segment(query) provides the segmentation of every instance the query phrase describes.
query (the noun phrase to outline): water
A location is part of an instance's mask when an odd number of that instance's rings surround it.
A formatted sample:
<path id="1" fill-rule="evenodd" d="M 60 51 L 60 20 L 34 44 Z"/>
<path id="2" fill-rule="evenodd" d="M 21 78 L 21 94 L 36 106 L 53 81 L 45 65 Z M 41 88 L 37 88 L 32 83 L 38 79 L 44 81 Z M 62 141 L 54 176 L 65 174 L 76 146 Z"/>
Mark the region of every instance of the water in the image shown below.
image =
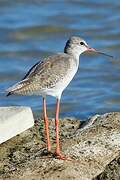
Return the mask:
<path id="1" fill-rule="evenodd" d="M 0 106 L 21 105 L 31 106 L 35 113 L 40 113 L 42 109 L 42 97 L 24 97 L 17 96 L 5 97 L 5 89 L 22 79 L 23 77 L 30 67 L 40 60 L 54 53 L 63 51 L 66 40 L 72 35 L 78 35 L 86 39 L 89 45 L 95 48 L 115 56 L 115 59 L 111 60 L 101 55 L 83 54 L 80 61 L 80 67 L 74 79 L 64 92 L 61 101 L 61 117 L 68 116 L 73 116 L 83 118 L 90 116 L 97 113 L 102 113 L 112 111 L 120 111 L 120 43 L 120 16 L 119 12 L 120 8 L 120 1 L 104 0 L 99 1 L 95 0 L 88 1 L 66 0 L 57 1 L 21 0 L 0 0 L 0 79 Z M 54 117 L 55 99 L 49 96 L 47 100 L 49 116 Z"/>

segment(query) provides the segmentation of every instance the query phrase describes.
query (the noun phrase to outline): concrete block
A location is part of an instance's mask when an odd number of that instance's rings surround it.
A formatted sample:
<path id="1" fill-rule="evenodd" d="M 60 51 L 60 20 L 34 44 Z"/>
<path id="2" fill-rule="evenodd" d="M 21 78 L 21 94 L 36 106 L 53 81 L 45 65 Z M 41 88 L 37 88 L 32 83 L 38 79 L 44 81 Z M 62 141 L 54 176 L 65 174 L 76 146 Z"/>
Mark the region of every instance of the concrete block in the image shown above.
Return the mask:
<path id="1" fill-rule="evenodd" d="M 11 107 L 0 107 L 0 143 L 4 142 L 9 139 L 17 135 L 26 130 L 34 125 L 34 120 L 31 108 L 29 107 L 18 107 L 15 106 Z"/>

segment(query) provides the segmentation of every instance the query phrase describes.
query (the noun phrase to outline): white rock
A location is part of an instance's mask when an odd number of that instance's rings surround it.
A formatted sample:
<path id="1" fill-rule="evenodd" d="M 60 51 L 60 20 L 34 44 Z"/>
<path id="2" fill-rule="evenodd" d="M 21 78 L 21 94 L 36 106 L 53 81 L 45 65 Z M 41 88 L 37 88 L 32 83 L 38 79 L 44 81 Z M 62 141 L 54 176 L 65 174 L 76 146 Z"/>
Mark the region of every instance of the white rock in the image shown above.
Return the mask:
<path id="1" fill-rule="evenodd" d="M 0 143 L 4 142 L 9 139 L 17 135 L 26 130 L 34 125 L 34 120 L 31 108 L 29 107 L 18 107 L 15 106 L 11 107 L 0 107 Z"/>

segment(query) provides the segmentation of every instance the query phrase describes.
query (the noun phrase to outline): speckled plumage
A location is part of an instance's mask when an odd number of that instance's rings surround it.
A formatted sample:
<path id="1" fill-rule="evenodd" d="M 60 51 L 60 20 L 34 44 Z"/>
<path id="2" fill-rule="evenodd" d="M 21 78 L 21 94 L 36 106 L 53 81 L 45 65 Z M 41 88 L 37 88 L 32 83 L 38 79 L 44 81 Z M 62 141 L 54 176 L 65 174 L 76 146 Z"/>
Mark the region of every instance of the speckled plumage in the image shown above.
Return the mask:
<path id="1" fill-rule="evenodd" d="M 63 53 L 55 55 L 51 56 L 50 56 L 43 61 L 36 64 L 32 67 L 23 79 L 23 80 L 19 82 L 19 83 L 12 87 L 11 91 L 13 91 L 17 94 L 34 94 L 34 92 L 38 91 L 42 91 L 46 89 L 50 89 L 54 87 L 58 82 L 63 80 L 67 74 L 70 68 L 71 68 L 70 64 L 72 60 L 70 56 L 64 53 Z"/>
<path id="2" fill-rule="evenodd" d="M 57 97 L 61 97 L 62 92 L 73 78 L 78 68 L 79 62 L 79 57 L 80 53 L 77 48 L 78 48 L 80 44 L 79 44 L 82 39 L 78 37 L 71 37 L 67 42 L 64 51 L 64 53 L 60 53 L 52 56 L 50 56 L 42 61 L 37 63 L 31 68 L 23 79 L 23 80 L 19 82 L 13 86 L 8 89 L 9 92 L 8 95 L 12 94 L 31 95 L 40 95 L 44 96 L 49 95 Z"/>

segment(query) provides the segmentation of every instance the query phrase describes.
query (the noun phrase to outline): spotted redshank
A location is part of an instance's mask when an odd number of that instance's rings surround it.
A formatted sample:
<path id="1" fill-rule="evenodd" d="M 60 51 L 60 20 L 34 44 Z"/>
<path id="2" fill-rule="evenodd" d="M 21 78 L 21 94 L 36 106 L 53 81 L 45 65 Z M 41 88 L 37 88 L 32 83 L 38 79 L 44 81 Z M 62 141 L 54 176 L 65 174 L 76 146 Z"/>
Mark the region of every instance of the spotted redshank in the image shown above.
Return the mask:
<path id="1" fill-rule="evenodd" d="M 43 113 L 44 117 L 45 131 L 47 147 L 48 152 L 52 151 L 51 150 L 51 146 L 49 132 L 49 126 L 47 113 L 46 106 L 46 97 L 47 95 L 54 96 L 56 99 L 56 107 L 55 124 L 56 130 L 55 128 L 56 136 L 56 147 L 55 154 L 58 158 L 63 159 L 63 160 L 67 158 L 61 153 L 59 141 L 59 117 L 60 101 L 63 90 L 65 89 L 73 78 L 78 69 L 79 63 L 79 58 L 80 54 L 86 51 L 88 51 L 100 53 L 106 55 L 106 54 L 100 52 L 94 49 L 89 47 L 85 40 L 79 37 L 73 36 L 67 41 L 67 42 L 64 49 L 64 53 L 60 53 L 49 57 L 45 59 L 41 62 L 36 63 L 28 72 L 24 78 L 19 82 L 7 90 L 8 92 L 7 96 L 14 94 L 27 95 L 41 95 L 43 98 Z"/>

